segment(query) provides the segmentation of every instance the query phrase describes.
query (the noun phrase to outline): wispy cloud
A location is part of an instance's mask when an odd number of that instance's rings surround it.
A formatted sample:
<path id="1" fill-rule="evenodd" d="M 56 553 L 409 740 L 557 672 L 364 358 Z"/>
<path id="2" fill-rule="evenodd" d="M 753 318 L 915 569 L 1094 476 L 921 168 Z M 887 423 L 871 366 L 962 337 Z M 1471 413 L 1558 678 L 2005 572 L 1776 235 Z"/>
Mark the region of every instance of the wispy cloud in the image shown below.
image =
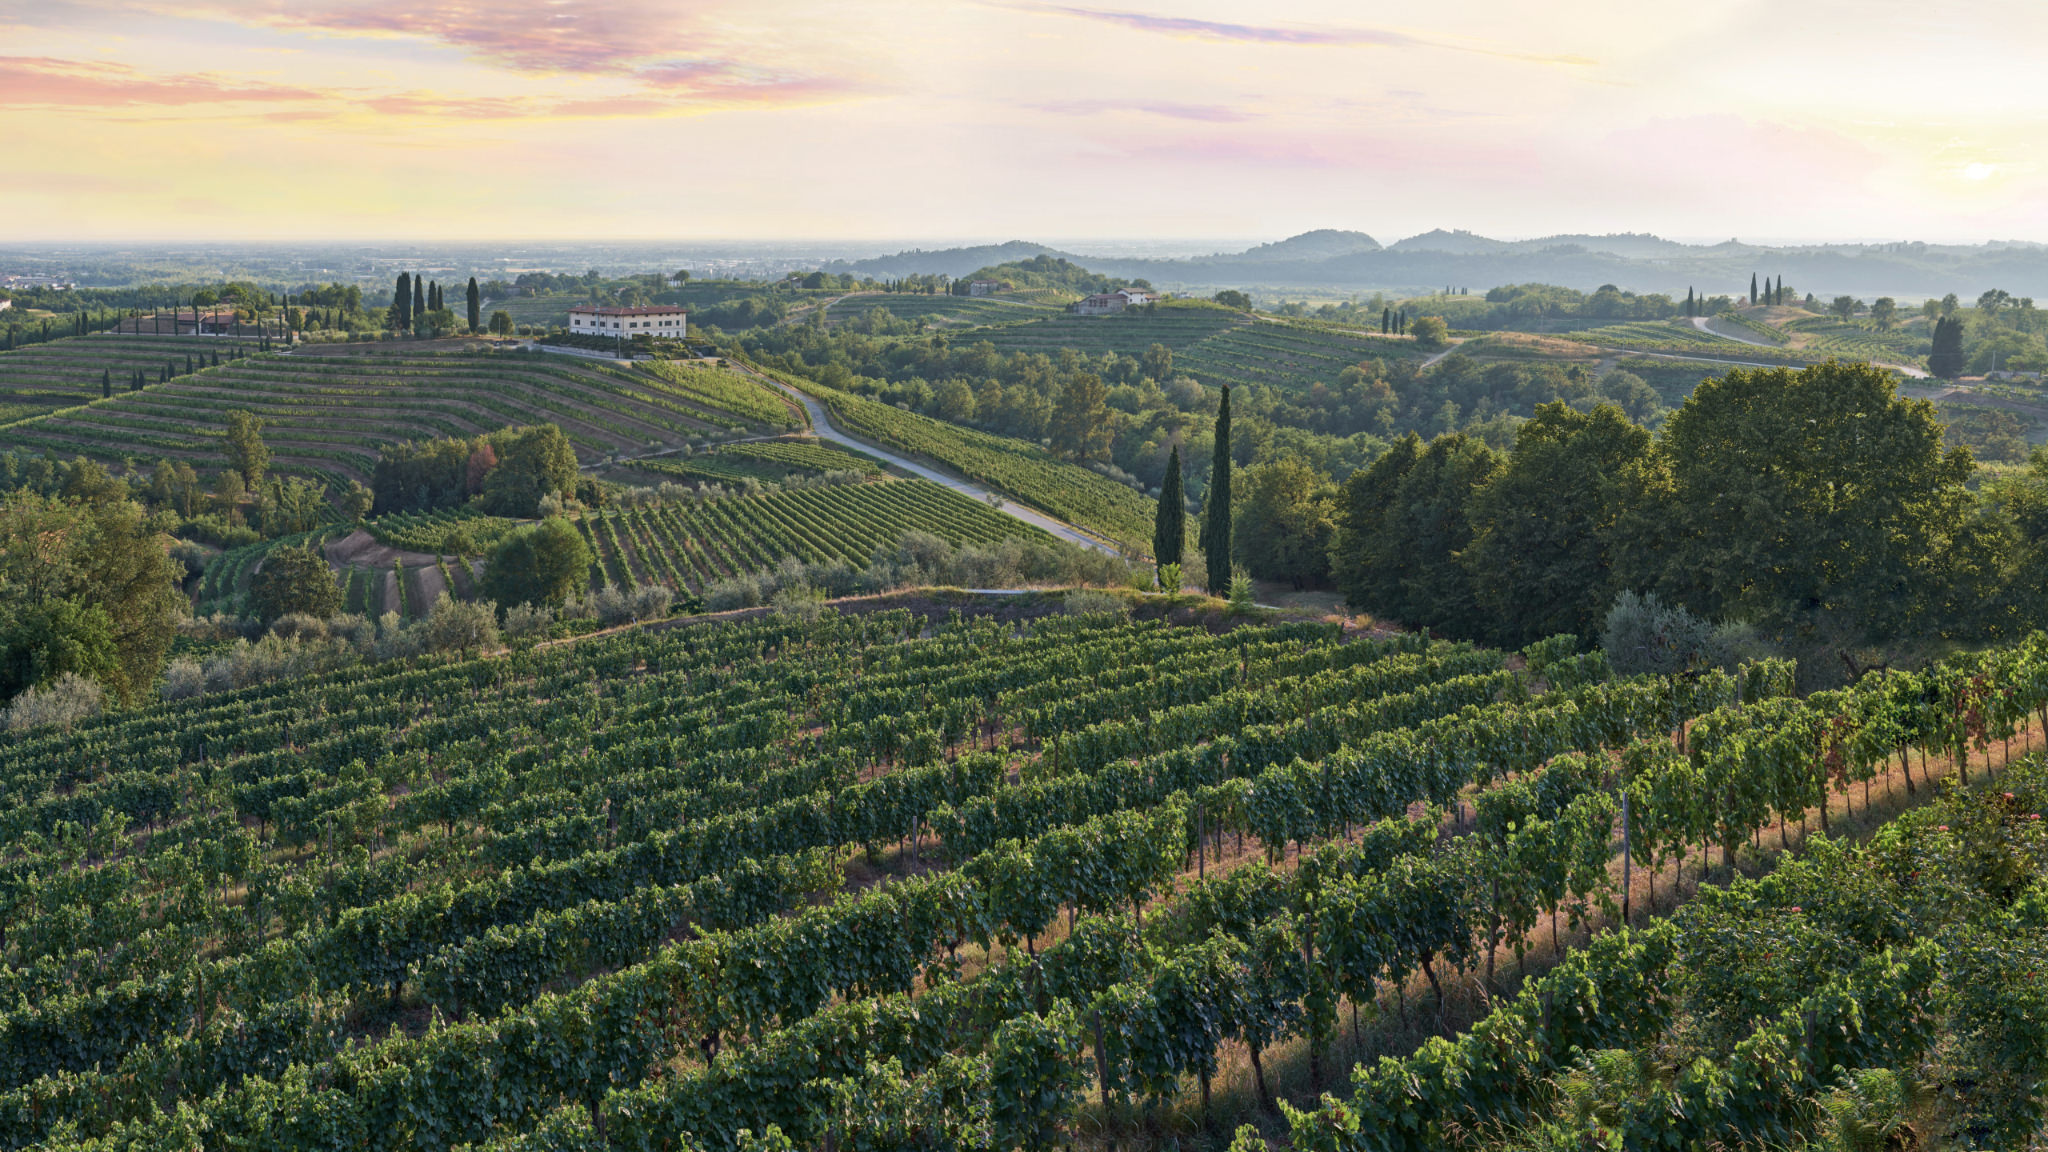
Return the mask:
<path id="1" fill-rule="evenodd" d="M 1181 120 L 1214 123 L 1237 123 L 1256 119 L 1256 115 L 1241 108 L 1224 105 L 1145 100 L 1092 99 L 1027 103 L 1025 106 L 1038 111 L 1071 116 L 1095 116 L 1109 113 L 1130 112 Z"/>
<path id="2" fill-rule="evenodd" d="M 0 107 L 78 107 L 189 106 L 228 103 L 266 103 L 297 102 L 320 98 L 320 93 L 308 89 L 201 74 L 153 76 L 120 64 L 39 57 L 0 57 Z"/>
<path id="3" fill-rule="evenodd" d="M 1065 16 L 1175 37 L 1241 44 L 1322 47 L 1426 48 L 1464 52 L 1543 63 L 1581 65 L 1593 63 L 1584 57 L 1524 53 L 1478 44 L 1438 38 L 1428 38 L 1386 29 L 1355 27 L 1318 27 L 1250 24 L 1065 5 L 1025 2 L 1006 5 L 1052 15 Z"/>
<path id="4" fill-rule="evenodd" d="M 1053 5 L 1038 5 L 1038 10 L 1108 23 L 1139 30 L 1177 36 L 1245 43 L 1340 46 L 1366 45 L 1395 47 L 1424 45 L 1428 42 L 1401 33 L 1374 29 L 1309 28 L 1253 25 L 1109 10 Z"/>
<path id="5" fill-rule="evenodd" d="M 422 4 L 376 0 L 364 2 L 257 10 L 256 21 L 274 27 L 295 27 L 348 35 L 414 37 L 450 45 L 482 59 L 514 70 L 537 73 L 615 74 L 631 70 L 632 62 L 675 50 L 690 43 L 686 7 L 636 3 L 570 5 L 553 0 L 503 0 Z"/>

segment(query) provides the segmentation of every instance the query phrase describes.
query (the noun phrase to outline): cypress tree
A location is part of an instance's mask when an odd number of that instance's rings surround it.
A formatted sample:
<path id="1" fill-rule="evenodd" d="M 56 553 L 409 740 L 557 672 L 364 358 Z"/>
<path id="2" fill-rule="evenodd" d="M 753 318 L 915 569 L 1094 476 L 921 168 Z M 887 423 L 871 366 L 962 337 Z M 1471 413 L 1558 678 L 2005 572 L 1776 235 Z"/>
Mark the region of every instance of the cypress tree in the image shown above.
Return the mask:
<path id="1" fill-rule="evenodd" d="M 394 294 L 394 303 L 397 309 L 398 326 L 407 329 L 411 328 L 412 304 L 412 282 L 409 274 L 401 272 L 398 276 Z"/>
<path id="2" fill-rule="evenodd" d="M 1185 500 L 1180 453 L 1177 443 L 1171 450 L 1167 473 L 1162 485 L 1155 522 L 1154 555 L 1158 565 L 1181 564 L 1183 556 L 1185 533 Z"/>
<path id="3" fill-rule="evenodd" d="M 480 291 L 476 280 L 473 275 L 468 281 L 466 294 L 468 326 L 473 334 L 481 330 L 480 302 Z"/>
<path id="4" fill-rule="evenodd" d="M 186 367 L 185 371 L 187 375 L 192 374 L 195 370 L 192 356 L 187 353 L 186 360 Z"/>
<path id="5" fill-rule="evenodd" d="M 424 279 L 415 275 L 413 282 L 413 299 L 412 320 L 416 326 L 425 312 L 425 296 Z"/>
<path id="6" fill-rule="evenodd" d="M 1390 307 L 1383 307 L 1383 311 L 1381 325 L 1381 330 L 1382 334 L 1389 334 L 1391 325 L 1392 311 Z"/>
<path id="7" fill-rule="evenodd" d="M 1201 532 L 1200 543 L 1205 555 L 1207 588 L 1211 595 L 1227 594 L 1232 568 L 1231 475 L 1232 461 L 1230 453 L 1230 387 L 1224 384 L 1218 410 L 1212 470 L 1207 494 L 1205 522 Z"/>
<path id="8" fill-rule="evenodd" d="M 103 398 L 110 398 L 112 394 L 111 375 L 110 368 L 103 371 Z"/>
<path id="9" fill-rule="evenodd" d="M 1761 304 L 1756 274 L 1753 273 L 1749 299 L 1752 305 Z"/>

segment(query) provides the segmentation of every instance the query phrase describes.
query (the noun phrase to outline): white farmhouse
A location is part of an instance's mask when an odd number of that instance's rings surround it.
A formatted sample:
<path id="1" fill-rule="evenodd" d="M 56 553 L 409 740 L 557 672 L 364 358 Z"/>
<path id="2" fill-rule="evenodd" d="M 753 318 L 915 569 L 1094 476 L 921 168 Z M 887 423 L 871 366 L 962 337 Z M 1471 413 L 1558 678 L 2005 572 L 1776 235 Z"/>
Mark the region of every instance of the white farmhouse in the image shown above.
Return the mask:
<path id="1" fill-rule="evenodd" d="M 686 331 L 687 311 L 678 306 L 604 307 L 589 305 L 577 305 L 569 309 L 571 334 L 627 338 L 642 334 L 663 338 L 684 338 Z"/>
<path id="2" fill-rule="evenodd" d="M 1144 305 L 1152 300 L 1151 295 L 1141 290 L 1125 288 L 1113 292 L 1088 296 L 1074 305 L 1074 310 L 1081 315 L 1108 315 L 1123 312 L 1126 308 Z"/>

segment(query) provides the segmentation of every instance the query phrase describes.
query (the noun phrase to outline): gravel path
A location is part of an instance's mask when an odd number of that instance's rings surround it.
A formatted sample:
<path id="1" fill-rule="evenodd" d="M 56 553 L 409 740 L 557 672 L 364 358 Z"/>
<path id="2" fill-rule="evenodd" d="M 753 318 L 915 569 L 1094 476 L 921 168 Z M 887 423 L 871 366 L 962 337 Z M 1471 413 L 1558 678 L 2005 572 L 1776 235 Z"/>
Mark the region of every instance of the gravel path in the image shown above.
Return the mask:
<path id="1" fill-rule="evenodd" d="M 767 376 L 758 377 L 796 400 L 807 411 L 814 431 L 821 438 L 856 448 L 915 475 L 929 480 L 976 500 L 987 502 L 993 493 L 985 487 L 932 469 L 875 444 L 843 433 L 832 425 L 823 406 L 810 397 Z M 1037 527 L 1059 538 L 1112 555 L 1118 554 L 1116 549 L 1081 529 L 1005 498 L 1000 498 L 998 510 L 1014 518 Z"/>

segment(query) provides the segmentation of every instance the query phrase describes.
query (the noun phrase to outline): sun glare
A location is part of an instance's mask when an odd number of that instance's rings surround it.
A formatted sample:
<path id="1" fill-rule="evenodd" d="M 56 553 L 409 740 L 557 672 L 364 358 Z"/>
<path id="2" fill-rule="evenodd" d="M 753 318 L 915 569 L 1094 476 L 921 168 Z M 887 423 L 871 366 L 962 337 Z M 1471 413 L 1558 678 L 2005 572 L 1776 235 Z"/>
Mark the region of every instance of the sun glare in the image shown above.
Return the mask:
<path id="1" fill-rule="evenodd" d="M 1973 162 L 1964 166 L 1962 173 L 1963 179 L 1974 182 L 1981 182 L 1989 179 L 1997 173 L 1998 165 L 1982 162 Z"/>

